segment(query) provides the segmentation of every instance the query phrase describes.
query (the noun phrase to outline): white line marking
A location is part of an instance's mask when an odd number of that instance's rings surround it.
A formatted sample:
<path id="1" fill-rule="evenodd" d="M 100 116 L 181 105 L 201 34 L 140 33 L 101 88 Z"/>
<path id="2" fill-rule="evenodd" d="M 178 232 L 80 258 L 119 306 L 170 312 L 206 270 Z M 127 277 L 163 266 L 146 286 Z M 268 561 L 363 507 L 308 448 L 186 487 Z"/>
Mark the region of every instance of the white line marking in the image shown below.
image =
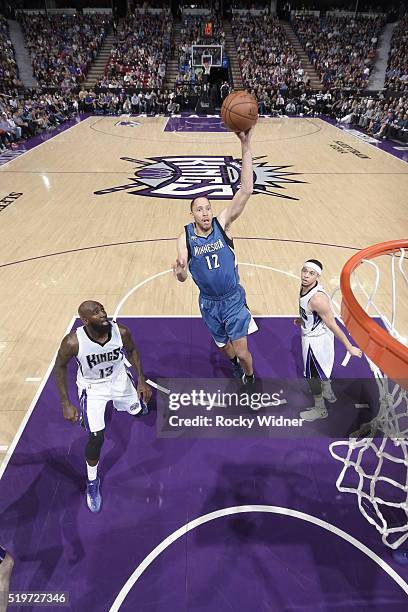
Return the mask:
<path id="1" fill-rule="evenodd" d="M 58 351 L 56 351 L 46 372 L 40 384 L 28 409 L 24 417 L 6 454 L 0 467 L 0 481 L 4 473 L 12 455 L 31 415 L 42 392 L 47 382 L 54 365 L 54 362 Z M 76 317 L 72 317 L 69 325 L 64 335 L 66 335 L 71 330 L 76 319 Z"/>
<path id="2" fill-rule="evenodd" d="M 153 381 L 149 379 L 145 380 L 149 385 L 166 394 L 166 395 L 170 395 L 171 391 L 171 390 L 161 386 Z M 193 404 L 199 406 L 206 407 L 225 408 L 227 406 L 225 404 L 217 403 L 216 402 L 210 405 L 209 403 L 205 402 L 199 402 L 195 404 Z"/>
<path id="3" fill-rule="evenodd" d="M 160 385 L 149 379 L 148 380 L 147 378 L 146 383 L 158 390 L 168 395 L 171 393 L 170 389 L 168 389 Z"/>
<path id="4" fill-rule="evenodd" d="M 164 387 L 155 382 L 150 379 L 145 380 L 149 385 L 162 392 L 168 395 L 171 393 L 171 390 Z M 286 404 L 288 400 L 283 399 L 276 402 L 263 403 L 261 407 L 275 407 L 279 405 Z M 218 403 L 214 403 L 210 406 L 218 408 L 223 408 L 227 407 L 226 404 Z M 198 403 L 197 405 L 205 407 L 209 407 L 211 404 L 204 402 L 202 403 Z"/>
<path id="5" fill-rule="evenodd" d="M 129 291 L 122 299 L 115 310 L 113 317 L 115 321 L 116 320 L 121 309 L 123 305 L 132 294 L 138 289 L 153 280 L 159 277 L 172 271 L 172 269 L 169 269 L 162 272 L 160 272 L 146 279 L 138 284 Z"/>
<path id="6" fill-rule="evenodd" d="M 41 377 L 27 377 L 25 380 L 25 382 L 40 382 L 42 380 Z"/>
<path id="7" fill-rule="evenodd" d="M 118 594 L 109 612 L 118 612 L 124 600 L 137 581 L 144 572 L 159 555 L 174 542 L 197 527 L 216 519 L 227 516 L 244 513 L 255 512 L 269 513 L 288 516 L 316 525 L 348 542 L 363 553 L 373 561 L 382 569 L 408 594 L 408 585 L 396 571 L 375 553 L 364 544 L 343 530 L 328 522 L 309 514 L 295 510 L 291 508 L 267 505 L 247 505 L 220 509 L 197 518 L 178 529 L 162 541 L 139 565 L 130 576 Z"/>
<path id="8" fill-rule="evenodd" d="M 172 272 L 172 269 L 169 269 L 158 273 L 142 281 L 135 286 L 122 298 L 117 306 L 113 315 L 113 319 L 116 320 L 122 307 L 127 300 L 135 291 L 151 281 L 161 276 Z M 289 272 L 270 266 L 258 264 L 242 262 L 238 262 L 240 266 L 247 266 L 270 270 L 277 272 L 296 279 L 300 281 L 299 277 Z M 182 315 L 172 315 L 175 317 L 182 317 Z M 154 314 L 150 316 L 154 319 Z M 162 317 L 166 317 L 163 314 Z"/>

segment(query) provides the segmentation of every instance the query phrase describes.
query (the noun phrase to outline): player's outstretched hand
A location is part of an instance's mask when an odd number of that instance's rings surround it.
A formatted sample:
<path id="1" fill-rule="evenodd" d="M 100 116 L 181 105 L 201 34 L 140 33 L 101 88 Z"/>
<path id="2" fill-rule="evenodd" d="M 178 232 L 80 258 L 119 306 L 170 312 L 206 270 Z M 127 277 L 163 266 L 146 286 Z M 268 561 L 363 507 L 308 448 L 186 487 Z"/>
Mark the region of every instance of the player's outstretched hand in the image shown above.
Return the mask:
<path id="1" fill-rule="evenodd" d="M 293 320 L 293 324 L 297 326 L 301 326 L 302 325 L 302 321 L 300 317 L 298 317 Z"/>
<path id="2" fill-rule="evenodd" d="M 358 347 L 352 346 L 350 350 L 349 351 L 352 356 L 360 358 L 362 357 L 362 351 Z"/>
<path id="3" fill-rule="evenodd" d="M 138 381 L 137 390 L 139 397 L 141 397 L 146 404 L 150 401 L 152 394 L 152 390 L 150 386 L 144 381 Z"/>
<path id="4" fill-rule="evenodd" d="M 74 422 L 78 421 L 78 411 L 75 406 L 69 403 L 63 406 L 63 415 L 65 419 Z"/>
<path id="5" fill-rule="evenodd" d="M 254 129 L 254 127 L 242 132 L 238 132 L 237 135 L 242 144 L 242 145 L 246 145 L 249 146 Z"/>

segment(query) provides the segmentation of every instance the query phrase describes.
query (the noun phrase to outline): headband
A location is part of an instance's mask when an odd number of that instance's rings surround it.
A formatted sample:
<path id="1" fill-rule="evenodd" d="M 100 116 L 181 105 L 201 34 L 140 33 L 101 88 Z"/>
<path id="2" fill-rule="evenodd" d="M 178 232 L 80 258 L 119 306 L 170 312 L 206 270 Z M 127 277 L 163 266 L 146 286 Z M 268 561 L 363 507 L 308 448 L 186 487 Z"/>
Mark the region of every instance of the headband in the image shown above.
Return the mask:
<path id="1" fill-rule="evenodd" d="M 322 268 L 319 265 L 315 263 L 310 261 L 306 261 L 303 265 L 305 266 L 303 267 L 307 267 L 313 270 L 319 274 L 319 276 L 322 272 Z"/>

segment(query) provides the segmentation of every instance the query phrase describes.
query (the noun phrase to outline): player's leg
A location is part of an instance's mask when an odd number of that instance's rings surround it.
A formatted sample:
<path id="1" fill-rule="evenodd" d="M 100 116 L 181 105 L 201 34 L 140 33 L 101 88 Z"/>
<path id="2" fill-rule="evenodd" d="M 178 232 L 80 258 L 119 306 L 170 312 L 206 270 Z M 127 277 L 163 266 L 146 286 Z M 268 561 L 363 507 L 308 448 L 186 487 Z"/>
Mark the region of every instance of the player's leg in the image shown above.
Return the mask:
<path id="1" fill-rule="evenodd" d="M 247 337 L 245 336 L 231 341 L 234 348 L 235 353 L 239 360 L 244 372 L 243 376 L 243 380 L 244 384 L 253 383 L 255 379 L 253 369 L 253 363 L 252 356 L 248 348 Z"/>
<path id="2" fill-rule="evenodd" d="M 123 411 L 127 412 L 133 416 L 140 416 L 149 412 L 147 406 L 138 395 L 135 382 L 131 373 L 125 367 L 122 372 L 117 376 L 112 384 L 112 399 L 114 406 L 117 411 Z"/>
<path id="3" fill-rule="evenodd" d="M 254 379 L 253 363 L 252 356 L 248 348 L 247 336 L 258 329 L 256 324 L 246 303 L 246 298 L 244 289 L 240 287 L 236 294 L 223 302 L 222 315 L 225 325 L 226 331 L 233 347 L 236 355 L 244 372 L 242 379 L 244 384 L 253 383 Z"/>
<path id="4" fill-rule="evenodd" d="M 101 507 L 102 501 L 100 486 L 100 479 L 98 475 L 98 468 L 101 451 L 104 443 L 105 417 L 106 404 L 110 399 L 107 384 L 89 385 L 88 389 L 83 389 L 80 394 L 81 417 L 81 421 L 88 434 L 88 440 L 85 449 L 85 456 L 87 472 L 87 486 L 86 497 L 88 508 L 93 512 L 99 512 Z"/>
<path id="5" fill-rule="evenodd" d="M 199 305 L 203 321 L 210 332 L 217 346 L 228 358 L 232 363 L 234 377 L 241 378 L 243 373 L 242 368 L 241 368 L 233 346 L 228 337 L 222 317 L 222 302 L 213 300 L 203 299 L 200 298 Z"/>
<path id="6" fill-rule="evenodd" d="M 244 374 L 244 371 L 237 356 L 232 342 L 229 339 L 226 345 L 219 347 L 220 349 L 227 357 L 231 362 L 233 370 L 233 374 L 234 378 L 238 378 L 241 379 Z"/>
<path id="7" fill-rule="evenodd" d="M 8 604 L 8 598 L 11 575 L 14 563 L 12 556 L 0 545 L 0 612 L 6 612 Z"/>
<path id="8" fill-rule="evenodd" d="M 323 386 L 330 378 L 334 362 L 334 336 L 330 333 L 326 333 L 319 336 L 310 338 L 306 336 L 302 336 L 302 351 L 304 363 L 304 373 L 312 393 L 314 401 L 314 405 L 300 413 L 300 417 L 307 421 L 313 421 L 317 419 L 326 418 L 328 415 L 325 403 L 325 399 L 323 391 Z"/>
<path id="9" fill-rule="evenodd" d="M 322 383 L 318 372 L 312 360 L 310 368 L 310 377 L 307 377 L 307 381 L 313 397 L 314 405 L 299 413 L 301 418 L 306 421 L 312 421 L 319 419 L 326 418 L 328 415 L 326 408 L 324 399 L 322 395 Z"/>

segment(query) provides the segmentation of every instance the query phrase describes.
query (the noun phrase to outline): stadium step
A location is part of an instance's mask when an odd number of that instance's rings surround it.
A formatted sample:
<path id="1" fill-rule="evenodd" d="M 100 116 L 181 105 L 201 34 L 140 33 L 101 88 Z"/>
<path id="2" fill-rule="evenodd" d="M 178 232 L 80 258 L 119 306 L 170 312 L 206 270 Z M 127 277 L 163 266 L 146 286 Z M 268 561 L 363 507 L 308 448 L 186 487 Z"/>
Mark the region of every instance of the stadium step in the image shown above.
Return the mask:
<path id="1" fill-rule="evenodd" d="M 310 79 L 310 85 L 311 89 L 316 90 L 322 89 L 322 84 L 313 66 L 309 60 L 308 57 L 290 23 L 280 19 L 280 23 L 285 32 L 287 38 L 294 49 L 300 60 L 306 76 Z"/>
<path id="2" fill-rule="evenodd" d="M 115 37 L 112 29 L 110 29 L 102 45 L 96 58 L 92 63 L 87 75 L 87 77 L 83 85 L 86 88 L 93 88 L 103 76 L 105 69 L 110 57 L 112 47 Z"/>
<path id="3" fill-rule="evenodd" d="M 164 81 L 164 85 L 165 89 L 173 89 L 175 85 L 178 73 L 179 57 L 179 48 L 181 44 L 181 22 L 174 22 L 173 26 L 171 46 L 174 50 L 174 58 L 169 59 L 166 65 L 166 71 Z"/>
<path id="4" fill-rule="evenodd" d="M 231 23 L 228 21 L 224 21 L 223 24 L 225 35 L 225 50 L 229 59 L 230 65 L 230 73 L 232 81 L 231 86 L 234 89 L 243 89 L 243 83 L 235 41 L 232 32 Z"/>

